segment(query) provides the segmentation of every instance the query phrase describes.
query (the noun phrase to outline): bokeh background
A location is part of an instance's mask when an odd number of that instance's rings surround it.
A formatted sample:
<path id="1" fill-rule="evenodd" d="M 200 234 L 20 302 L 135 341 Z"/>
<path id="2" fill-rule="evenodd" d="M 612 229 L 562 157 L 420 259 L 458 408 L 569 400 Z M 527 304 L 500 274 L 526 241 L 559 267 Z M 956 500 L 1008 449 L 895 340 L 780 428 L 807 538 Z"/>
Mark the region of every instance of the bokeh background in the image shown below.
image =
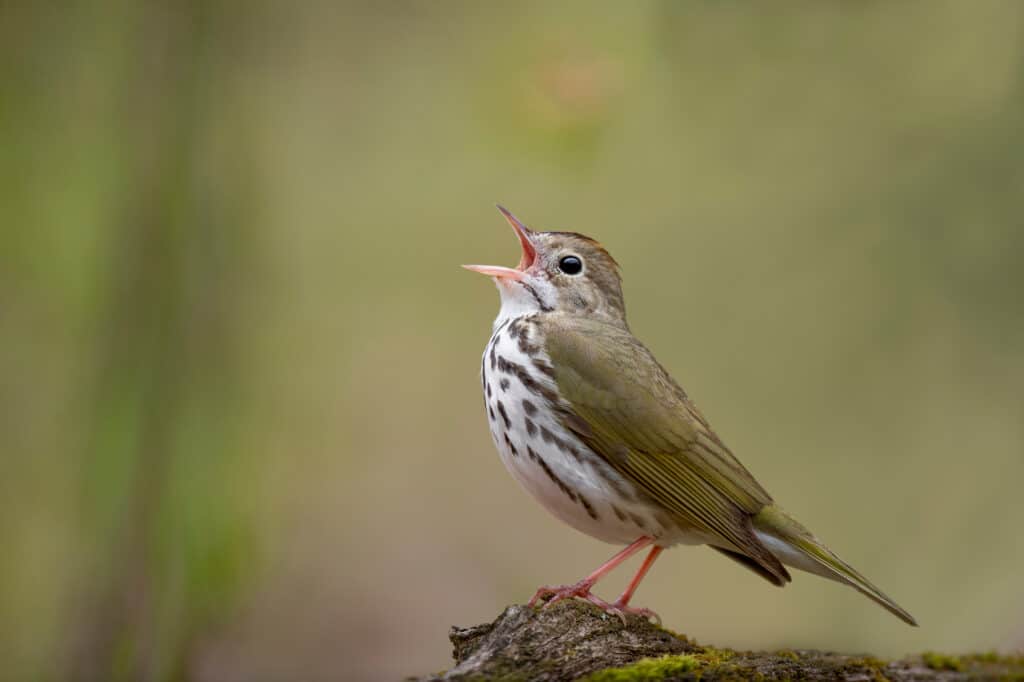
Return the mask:
<path id="1" fill-rule="evenodd" d="M 487 621 L 542 583 L 574 581 L 614 552 L 549 518 L 504 472 L 489 439 L 476 373 L 498 301 L 491 283 L 458 267 L 463 262 L 515 263 L 519 247 L 492 204 L 500 200 L 533 227 L 578 230 L 600 238 L 622 263 L 632 328 L 687 387 L 721 434 L 778 500 L 915 614 L 923 627 L 909 629 L 852 591 L 805 575 L 782 591 L 704 548 L 681 548 L 665 555 L 637 595 L 672 627 L 705 642 L 738 647 L 817 647 L 895 655 L 917 650 L 1011 650 L 1024 646 L 1024 302 L 1024 5 L 1014 2 L 788 3 L 266 3 L 186 2 L 3 3 L 0 16 L 0 656 L 7 679 L 185 680 L 394 679 L 448 666 L 447 626 Z M 630 574 L 623 569 L 598 590 L 613 597 Z"/>

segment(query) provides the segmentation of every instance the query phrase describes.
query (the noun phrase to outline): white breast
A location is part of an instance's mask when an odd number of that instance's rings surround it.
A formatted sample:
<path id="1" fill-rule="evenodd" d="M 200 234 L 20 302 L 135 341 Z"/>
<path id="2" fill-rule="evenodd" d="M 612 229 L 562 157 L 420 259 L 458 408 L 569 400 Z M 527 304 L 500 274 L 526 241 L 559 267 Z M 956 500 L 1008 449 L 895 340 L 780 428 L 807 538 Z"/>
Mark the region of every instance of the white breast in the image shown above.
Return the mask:
<path id="1" fill-rule="evenodd" d="M 634 487 L 591 451 L 571 432 L 562 425 L 552 409 L 555 385 L 549 374 L 550 362 L 532 314 L 519 317 L 500 319 L 485 350 L 481 375 L 491 433 L 503 463 L 520 484 L 551 513 L 577 530 L 604 541 L 621 544 L 629 543 L 644 535 L 658 538 L 664 545 L 686 540 L 676 525 L 637 493 Z"/>

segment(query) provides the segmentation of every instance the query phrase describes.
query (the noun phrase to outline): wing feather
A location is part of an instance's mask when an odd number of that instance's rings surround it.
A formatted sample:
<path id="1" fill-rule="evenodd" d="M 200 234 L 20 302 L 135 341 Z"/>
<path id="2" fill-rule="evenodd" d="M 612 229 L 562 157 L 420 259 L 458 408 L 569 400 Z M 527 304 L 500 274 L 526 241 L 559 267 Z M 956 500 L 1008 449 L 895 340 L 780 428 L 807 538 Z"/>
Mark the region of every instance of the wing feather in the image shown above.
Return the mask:
<path id="1" fill-rule="evenodd" d="M 754 535 L 751 519 L 773 500 L 714 433 L 701 413 L 652 355 L 628 330 L 594 320 L 557 316 L 544 323 L 545 345 L 553 365 L 556 384 L 566 403 L 565 426 L 577 434 L 596 453 L 685 525 L 694 527 L 718 541 L 711 544 L 748 556 L 781 582 L 790 578 L 780 562 Z"/>

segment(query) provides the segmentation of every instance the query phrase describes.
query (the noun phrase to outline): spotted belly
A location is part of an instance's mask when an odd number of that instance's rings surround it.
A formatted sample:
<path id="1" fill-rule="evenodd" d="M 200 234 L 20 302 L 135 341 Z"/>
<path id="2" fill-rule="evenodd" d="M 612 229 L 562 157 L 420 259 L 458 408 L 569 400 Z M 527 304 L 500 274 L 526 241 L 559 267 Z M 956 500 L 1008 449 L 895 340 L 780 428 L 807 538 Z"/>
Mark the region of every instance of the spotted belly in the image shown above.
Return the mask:
<path id="1" fill-rule="evenodd" d="M 559 403 L 553 380 L 553 374 L 534 315 L 500 322 L 485 350 L 481 375 L 491 434 L 503 463 L 516 480 L 553 515 L 579 531 L 606 542 L 626 544 L 646 534 L 666 545 L 687 541 L 678 525 L 663 511 L 658 509 L 628 481 L 593 452 L 573 433 L 562 425 L 555 409 Z"/>

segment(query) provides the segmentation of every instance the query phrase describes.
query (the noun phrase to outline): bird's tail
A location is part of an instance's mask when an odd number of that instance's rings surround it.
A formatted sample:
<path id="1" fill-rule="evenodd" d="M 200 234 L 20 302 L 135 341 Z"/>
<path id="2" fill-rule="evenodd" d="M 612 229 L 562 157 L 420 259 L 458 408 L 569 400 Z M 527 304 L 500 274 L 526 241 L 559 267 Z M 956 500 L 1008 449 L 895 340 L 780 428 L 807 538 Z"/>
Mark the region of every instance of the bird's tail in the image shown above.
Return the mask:
<path id="1" fill-rule="evenodd" d="M 810 572 L 851 586 L 908 624 L 918 626 L 914 618 L 861 574 L 842 560 L 801 524 L 777 506 L 769 505 L 752 519 L 756 535 L 781 562 L 791 567 Z"/>

